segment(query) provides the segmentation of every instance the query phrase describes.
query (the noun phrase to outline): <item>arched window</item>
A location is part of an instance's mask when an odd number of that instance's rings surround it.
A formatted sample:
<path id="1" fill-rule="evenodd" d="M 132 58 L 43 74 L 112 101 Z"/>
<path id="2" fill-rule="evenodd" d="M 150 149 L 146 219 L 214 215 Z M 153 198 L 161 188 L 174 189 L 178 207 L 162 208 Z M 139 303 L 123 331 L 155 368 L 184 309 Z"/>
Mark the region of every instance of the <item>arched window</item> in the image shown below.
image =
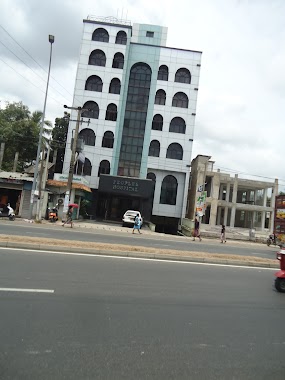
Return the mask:
<path id="1" fill-rule="evenodd" d="M 105 120 L 116 121 L 117 119 L 117 108 L 116 104 L 110 103 L 107 107 L 106 113 Z"/>
<path id="2" fill-rule="evenodd" d="M 166 158 L 180 160 L 184 159 L 183 158 L 183 149 L 181 145 L 177 143 L 173 143 L 168 146 L 168 147 L 166 155 Z"/>
<path id="3" fill-rule="evenodd" d="M 155 98 L 155 104 L 161 105 L 165 105 L 166 98 L 166 94 L 164 90 L 160 89 L 161 90 L 157 90 Z"/>
<path id="4" fill-rule="evenodd" d="M 172 101 L 172 105 L 173 107 L 188 108 L 188 98 L 186 94 L 182 92 L 179 92 L 175 94 Z"/>
<path id="5" fill-rule="evenodd" d="M 74 168 L 74 174 L 78 175 L 91 176 L 92 168 L 92 166 L 90 160 L 87 158 L 86 157 L 84 163 L 80 161 L 77 161 Z"/>
<path id="6" fill-rule="evenodd" d="M 152 123 L 152 128 L 153 130 L 157 130 L 162 131 L 163 125 L 163 117 L 159 114 L 155 114 L 157 115 L 154 115 Z"/>
<path id="7" fill-rule="evenodd" d="M 113 132 L 109 131 L 106 131 L 104 134 L 102 141 L 102 147 L 111 148 L 113 148 L 114 140 L 114 136 Z"/>
<path id="8" fill-rule="evenodd" d="M 147 174 L 147 179 L 150 179 L 154 182 L 156 182 L 156 175 L 154 173 L 150 172 L 148 173 Z"/>
<path id="9" fill-rule="evenodd" d="M 174 205 L 176 204 L 177 190 L 178 184 L 177 180 L 174 176 L 170 175 L 169 175 L 164 178 L 161 186 L 160 203 L 163 204 Z"/>
<path id="10" fill-rule="evenodd" d="M 169 129 L 169 132 L 180 133 L 185 134 L 186 126 L 184 119 L 180 117 L 176 117 L 171 120 L 171 121 Z"/>
<path id="11" fill-rule="evenodd" d="M 112 67 L 113 68 L 123 69 L 124 65 L 124 55 L 121 53 L 116 53 L 114 56 L 113 60 Z"/>
<path id="12" fill-rule="evenodd" d="M 93 130 L 88 128 L 84 128 L 86 129 L 82 129 L 79 133 L 79 138 L 80 138 L 84 141 L 84 145 L 93 146 L 95 146 L 95 142 L 96 136 Z"/>
<path id="13" fill-rule="evenodd" d="M 110 174 L 110 164 L 108 160 L 102 160 L 100 163 L 100 165 L 98 171 L 98 177 L 100 177 L 100 174 Z"/>
<path id="14" fill-rule="evenodd" d="M 125 31 L 119 31 L 117 34 L 116 38 L 115 43 L 118 44 L 126 45 L 127 43 L 127 35 Z"/>
<path id="15" fill-rule="evenodd" d="M 113 78 L 110 83 L 109 89 L 109 93 L 118 94 L 120 94 L 121 87 L 121 83 L 119 79 L 117 78 Z"/>
<path id="16" fill-rule="evenodd" d="M 159 141 L 155 140 L 152 140 L 149 147 L 149 154 L 147 155 L 155 157 L 159 157 L 160 151 L 160 145 Z"/>
<path id="17" fill-rule="evenodd" d="M 168 81 L 168 73 L 169 75 L 168 67 L 165 65 L 161 65 L 159 68 L 158 75 L 157 79 L 159 80 Z"/>
<path id="18" fill-rule="evenodd" d="M 90 65 L 103 66 L 103 68 L 106 64 L 106 57 L 105 53 L 101 50 L 97 50 L 99 49 L 92 51 L 90 54 L 88 64 Z"/>
<path id="19" fill-rule="evenodd" d="M 185 68 L 182 68 L 178 69 L 175 75 L 175 82 L 184 83 L 190 84 L 191 82 L 191 74 L 189 70 Z"/>
<path id="20" fill-rule="evenodd" d="M 109 42 L 109 35 L 107 31 L 103 28 L 99 28 L 95 30 L 92 35 L 92 40 L 94 41 Z"/>
<path id="21" fill-rule="evenodd" d="M 84 109 L 89 109 L 87 110 L 82 112 L 82 117 L 89 118 L 91 118 L 98 119 L 99 115 L 99 108 L 97 103 L 93 101 L 87 101 L 83 106 Z"/>
<path id="22" fill-rule="evenodd" d="M 92 75 L 86 80 L 85 89 L 86 90 L 100 92 L 102 92 L 103 83 L 100 77 L 95 75 Z"/>

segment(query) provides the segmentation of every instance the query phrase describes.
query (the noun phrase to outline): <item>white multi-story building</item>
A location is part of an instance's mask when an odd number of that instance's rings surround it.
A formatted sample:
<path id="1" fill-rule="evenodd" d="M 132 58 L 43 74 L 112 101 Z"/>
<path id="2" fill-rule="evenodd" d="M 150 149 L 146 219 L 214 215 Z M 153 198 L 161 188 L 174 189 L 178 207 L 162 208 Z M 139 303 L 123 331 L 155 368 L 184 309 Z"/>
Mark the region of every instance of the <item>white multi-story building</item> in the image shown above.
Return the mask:
<path id="1" fill-rule="evenodd" d="M 84 165 L 77 163 L 75 170 L 77 175 L 84 175 L 93 191 L 94 213 L 97 217 L 101 217 L 119 220 L 127 209 L 140 210 L 145 218 L 156 224 L 159 231 L 171 231 L 176 229 L 180 219 L 185 216 L 189 179 L 189 169 L 191 160 L 201 60 L 201 52 L 166 47 L 167 28 L 153 25 L 135 24 L 131 25 L 125 21 L 89 17 L 83 21 L 84 26 L 74 94 L 74 107 L 82 106 L 90 110 L 82 112 L 83 121 L 90 119 L 90 125 L 81 123 L 79 135 L 84 141 L 84 153 L 86 158 Z M 70 121 L 63 173 L 68 171 L 71 153 L 70 145 L 75 123 Z M 76 119 L 75 111 L 70 119 Z"/>

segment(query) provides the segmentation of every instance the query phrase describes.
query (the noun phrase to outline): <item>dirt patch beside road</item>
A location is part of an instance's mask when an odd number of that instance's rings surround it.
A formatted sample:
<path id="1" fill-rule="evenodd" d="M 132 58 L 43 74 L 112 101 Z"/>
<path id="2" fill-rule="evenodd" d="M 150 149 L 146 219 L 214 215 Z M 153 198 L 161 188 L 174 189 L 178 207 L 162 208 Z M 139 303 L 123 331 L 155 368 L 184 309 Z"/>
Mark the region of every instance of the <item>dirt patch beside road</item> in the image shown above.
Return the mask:
<path id="1" fill-rule="evenodd" d="M 144 253 L 155 254 L 157 258 L 160 255 L 172 257 L 200 259 L 203 260 L 207 259 L 212 262 L 216 260 L 226 260 L 232 263 L 236 262 L 241 263 L 241 262 L 245 265 L 258 264 L 278 266 L 276 260 L 256 257 L 227 254 L 213 253 L 190 251 L 183 251 L 167 249 L 152 248 L 140 246 L 135 247 L 130 245 L 100 243 L 64 240 L 30 237 L 4 235 L 0 235 L 0 243 L 10 242 L 11 243 L 41 245 L 41 249 L 48 249 L 48 247 L 58 248 L 62 247 L 67 248 L 78 248 L 78 253 L 82 249 L 94 250 L 94 254 L 97 250 L 103 251 L 126 252 L 135 252 L 137 257 L 141 252 L 142 256 Z"/>

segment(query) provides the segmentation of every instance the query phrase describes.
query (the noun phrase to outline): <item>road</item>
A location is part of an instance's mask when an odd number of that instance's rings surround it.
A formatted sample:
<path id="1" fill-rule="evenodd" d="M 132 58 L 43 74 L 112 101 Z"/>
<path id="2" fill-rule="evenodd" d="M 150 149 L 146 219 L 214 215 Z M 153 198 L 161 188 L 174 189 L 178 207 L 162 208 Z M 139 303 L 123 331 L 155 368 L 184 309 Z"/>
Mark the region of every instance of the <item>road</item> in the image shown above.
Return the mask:
<path id="1" fill-rule="evenodd" d="M 15 250 L 0 248 L 0 380 L 17 379 L 25 380 L 90 379 L 189 379 L 194 380 L 253 379 L 284 379 L 285 369 L 284 353 L 285 341 L 284 319 L 285 313 L 285 294 L 278 293 L 273 289 L 274 270 L 217 266 L 201 264 L 169 262 L 73 255 Z M 16 287 L 18 291 L 6 291 Z M 50 293 L 39 293 L 42 289 Z M 30 291 L 19 292 L 22 288 Z"/>
<path id="2" fill-rule="evenodd" d="M 179 236 L 166 235 L 162 234 L 150 235 L 141 235 L 107 230 L 76 228 L 72 229 L 67 227 L 63 229 L 60 224 L 46 224 L 42 225 L 34 224 L 26 224 L 22 222 L 7 222 L 0 221 L 0 234 L 16 235 L 34 237 L 39 237 L 53 239 L 59 239 L 116 244 L 125 244 L 135 246 L 140 246 L 167 249 L 173 249 L 183 251 L 194 251 L 211 253 L 234 254 L 246 256 L 252 256 L 275 259 L 277 247 L 267 247 L 266 245 L 250 243 L 247 244 L 243 243 L 242 244 L 230 241 L 225 244 L 220 244 L 219 240 L 208 239 L 204 239 L 200 242 L 196 240 L 194 243 L 191 239 Z"/>

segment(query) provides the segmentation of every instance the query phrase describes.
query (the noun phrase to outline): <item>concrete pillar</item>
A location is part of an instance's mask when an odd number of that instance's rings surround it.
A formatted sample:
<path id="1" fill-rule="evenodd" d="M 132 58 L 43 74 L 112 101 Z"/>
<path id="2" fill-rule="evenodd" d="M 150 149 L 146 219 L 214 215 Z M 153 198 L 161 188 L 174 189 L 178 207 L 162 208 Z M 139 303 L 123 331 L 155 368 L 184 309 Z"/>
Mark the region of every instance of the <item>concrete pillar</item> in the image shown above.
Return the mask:
<path id="1" fill-rule="evenodd" d="M 228 182 L 226 186 L 226 202 L 229 202 L 230 190 L 230 182 Z"/>
<path id="2" fill-rule="evenodd" d="M 230 227 L 234 227 L 235 223 L 236 205 L 237 198 L 238 184 L 238 174 L 235 174 L 234 182 L 233 187 L 233 191 L 232 202 L 233 206 L 232 206 L 230 222 Z"/>
<path id="3" fill-rule="evenodd" d="M 216 224 L 217 216 L 218 202 L 220 187 L 220 173 L 215 173 L 212 179 L 212 194 L 211 209 L 209 223 L 210 226 L 215 226 Z"/>
<path id="4" fill-rule="evenodd" d="M 274 187 L 272 189 L 272 193 L 271 197 L 270 206 L 274 209 L 272 210 L 274 211 L 270 212 L 270 216 L 269 229 L 270 233 L 273 233 L 274 229 L 274 225 L 275 205 L 276 196 L 278 193 L 278 179 L 275 179 Z"/>
<path id="5" fill-rule="evenodd" d="M 11 171 L 15 172 L 17 171 L 17 167 L 19 155 L 19 152 L 16 152 L 15 154 L 13 166 L 13 170 Z"/>
<path id="6" fill-rule="evenodd" d="M 220 225 L 221 223 L 221 207 L 218 207 L 217 220 L 217 224 Z"/>
<path id="7" fill-rule="evenodd" d="M 267 201 L 267 188 L 266 188 L 262 191 L 264 191 L 263 194 L 263 207 L 266 207 Z"/>
<path id="8" fill-rule="evenodd" d="M 226 226 L 227 224 L 228 211 L 228 207 L 225 207 L 224 212 L 223 224 Z"/>
<path id="9" fill-rule="evenodd" d="M 262 211 L 261 214 L 261 231 L 264 231 L 265 225 L 265 223 L 266 211 Z"/>

